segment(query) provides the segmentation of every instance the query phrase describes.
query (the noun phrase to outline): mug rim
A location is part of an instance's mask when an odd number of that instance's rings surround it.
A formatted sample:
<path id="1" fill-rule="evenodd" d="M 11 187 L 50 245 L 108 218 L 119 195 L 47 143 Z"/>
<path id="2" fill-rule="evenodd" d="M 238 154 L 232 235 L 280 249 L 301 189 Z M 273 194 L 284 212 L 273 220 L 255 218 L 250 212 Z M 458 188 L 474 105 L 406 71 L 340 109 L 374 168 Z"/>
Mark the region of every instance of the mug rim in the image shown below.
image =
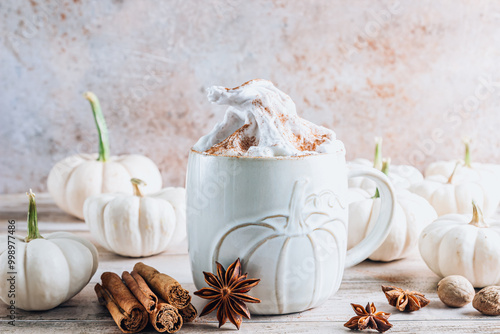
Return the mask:
<path id="1" fill-rule="evenodd" d="M 339 150 L 335 152 L 324 153 L 308 154 L 301 155 L 295 156 L 237 156 L 233 155 L 217 154 L 202 152 L 198 151 L 191 147 L 190 149 L 190 153 L 197 154 L 201 156 L 213 157 L 232 158 L 246 160 L 301 160 L 306 159 L 312 157 L 318 157 L 323 156 L 336 155 L 341 154 L 345 156 L 345 150 Z"/>

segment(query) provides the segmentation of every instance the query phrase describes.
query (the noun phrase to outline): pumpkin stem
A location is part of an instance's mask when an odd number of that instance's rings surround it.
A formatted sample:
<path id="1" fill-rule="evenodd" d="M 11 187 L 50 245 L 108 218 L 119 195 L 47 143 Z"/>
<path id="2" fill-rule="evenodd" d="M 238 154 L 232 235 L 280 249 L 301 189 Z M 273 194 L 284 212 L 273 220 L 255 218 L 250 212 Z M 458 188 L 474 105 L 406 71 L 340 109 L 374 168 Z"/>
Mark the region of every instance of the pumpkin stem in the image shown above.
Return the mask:
<path id="1" fill-rule="evenodd" d="M 43 238 L 39 233 L 37 217 L 37 210 L 36 206 L 35 195 L 32 191 L 31 188 L 27 194 L 29 198 L 29 207 L 27 219 L 28 227 L 27 226 L 28 231 L 28 235 L 25 239 L 25 242 L 28 242 L 32 240 L 37 239 Z"/>
<path id="2" fill-rule="evenodd" d="M 383 140 L 382 137 L 375 137 L 375 144 L 376 142 L 375 151 L 374 163 L 373 167 L 379 170 L 383 169 L 382 168 L 382 144 Z"/>
<path id="3" fill-rule="evenodd" d="M 390 164 L 391 163 L 391 159 L 389 158 L 387 158 L 382 160 L 382 166 L 381 171 L 387 176 L 388 176 Z"/>
<path id="4" fill-rule="evenodd" d="M 288 219 L 287 224 L 285 228 L 286 233 L 291 235 L 298 234 L 305 226 L 303 220 L 302 211 L 304 204 L 304 199 L 305 187 L 308 182 L 309 181 L 306 179 L 296 181 L 293 189 L 289 207 L 289 215 Z"/>
<path id="5" fill-rule="evenodd" d="M 473 216 L 471 221 L 469 224 L 473 225 L 477 227 L 483 227 L 481 228 L 489 227 L 489 225 L 484 221 L 484 217 L 482 212 L 480 208 L 476 205 L 475 201 L 472 201 L 473 209 Z"/>
<path id="6" fill-rule="evenodd" d="M 391 163 L 391 159 L 389 158 L 387 158 L 382 160 L 382 165 L 381 170 L 384 174 L 388 176 L 390 163 Z M 380 197 L 379 189 L 377 187 L 375 195 L 372 197 L 373 199 L 377 198 L 381 198 Z"/>
<path id="7" fill-rule="evenodd" d="M 447 182 L 449 184 L 451 184 L 453 180 L 455 174 L 457 170 L 461 163 L 459 162 L 457 162 L 452 173 L 448 179 Z"/>
<path id="8" fill-rule="evenodd" d="M 129 181 L 131 181 L 133 188 L 135 197 L 136 196 L 141 197 L 145 196 L 141 193 L 140 186 L 146 186 L 146 183 L 143 181 L 137 178 L 133 178 Z"/>
<path id="9" fill-rule="evenodd" d="M 99 154 L 98 161 L 106 162 L 109 158 L 109 144 L 108 131 L 107 127 L 100 105 L 99 101 L 97 97 L 94 93 L 90 92 L 85 92 L 84 97 L 90 102 L 95 122 L 97 127 L 99 138 Z"/>
<path id="10" fill-rule="evenodd" d="M 465 146 L 465 154 L 464 163 L 465 167 L 471 167 L 470 147 L 470 143 L 471 141 L 470 137 L 464 137 L 462 140 Z"/>

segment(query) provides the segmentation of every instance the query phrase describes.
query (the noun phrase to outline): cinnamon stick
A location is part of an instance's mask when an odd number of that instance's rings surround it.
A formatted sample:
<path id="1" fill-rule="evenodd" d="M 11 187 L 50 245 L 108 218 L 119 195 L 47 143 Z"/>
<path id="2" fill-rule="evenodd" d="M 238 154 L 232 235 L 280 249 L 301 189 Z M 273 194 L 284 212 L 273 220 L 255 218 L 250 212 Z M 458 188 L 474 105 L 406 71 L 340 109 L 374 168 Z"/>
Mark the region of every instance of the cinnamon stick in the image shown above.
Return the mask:
<path id="1" fill-rule="evenodd" d="M 148 321 L 148 316 L 146 311 L 144 308 L 125 285 L 117 274 L 109 272 L 106 272 L 101 275 L 102 285 L 98 284 L 94 288 L 100 304 L 106 307 L 122 332 L 127 333 L 135 333 L 144 329 Z"/>
<path id="2" fill-rule="evenodd" d="M 191 303 L 191 297 L 188 291 L 182 288 L 178 281 L 168 275 L 158 272 L 155 268 L 148 266 L 141 262 L 138 262 L 134 267 L 134 271 L 144 278 L 144 279 L 156 295 L 164 300 L 169 304 L 179 309 L 184 309 Z"/>
<path id="3" fill-rule="evenodd" d="M 160 332 L 174 333 L 181 329 L 183 324 L 183 320 L 181 316 L 178 311 L 178 309 L 161 299 L 158 300 L 157 306 L 153 313 L 149 313 L 150 322 L 157 331 Z"/>
<path id="4" fill-rule="evenodd" d="M 190 303 L 186 308 L 178 310 L 182 318 L 184 323 L 192 322 L 197 316 L 197 311 L 195 307 Z"/>
<path id="5" fill-rule="evenodd" d="M 144 307 L 148 313 L 153 313 L 156 308 L 158 299 L 157 297 L 149 287 L 142 277 L 136 272 L 134 271 L 131 273 L 124 271 L 122 274 L 122 278 L 125 283 L 130 290 L 137 299 Z"/>

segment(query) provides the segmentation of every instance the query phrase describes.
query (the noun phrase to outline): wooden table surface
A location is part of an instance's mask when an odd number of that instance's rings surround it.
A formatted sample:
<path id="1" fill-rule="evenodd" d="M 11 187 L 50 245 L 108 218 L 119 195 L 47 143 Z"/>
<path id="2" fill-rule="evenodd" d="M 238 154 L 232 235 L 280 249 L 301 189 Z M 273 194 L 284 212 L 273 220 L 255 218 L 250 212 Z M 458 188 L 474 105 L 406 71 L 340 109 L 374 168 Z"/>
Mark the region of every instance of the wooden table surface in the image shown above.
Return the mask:
<path id="1" fill-rule="evenodd" d="M 449 308 L 442 304 L 436 294 L 436 286 L 439 278 L 427 268 L 417 252 L 409 258 L 389 263 L 379 263 L 367 261 L 345 271 L 343 281 L 339 291 L 320 307 L 300 313 L 278 316 L 253 316 L 251 320 L 244 320 L 240 333 L 351 333 L 342 325 L 354 315 L 350 303 L 365 304 L 373 301 L 378 309 L 392 313 L 390 320 L 394 327 L 386 333 L 500 333 L 500 317 L 490 317 L 481 315 L 470 304 L 463 308 L 457 309 Z M 106 308 L 99 305 L 93 289 L 103 272 L 110 271 L 121 274 L 125 270 L 131 270 L 138 259 L 126 258 L 112 254 L 98 245 L 88 231 L 85 223 L 69 216 L 58 209 L 47 194 L 37 194 L 40 230 L 42 234 L 57 231 L 69 231 L 90 240 L 97 246 L 100 256 L 99 268 L 89 284 L 77 295 L 69 301 L 52 310 L 43 312 L 26 312 L 18 309 L 15 327 L 8 325 L 6 305 L 0 307 L 0 333 L 121 333 L 113 321 Z M 174 277 L 191 292 L 196 291 L 191 276 L 186 243 L 182 247 L 140 260 Z M 393 285 L 422 292 L 431 300 L 429 306 L 417 312 L 409 313 L 401 313 L 387 303 L 385 296 L 381 291 L 380 285 Z M 17 195 L 0 195 L 0 233 L 3 238 L 7 231 L 7 220 L 15 219 L 18 234 L 25 235 L 26 227 L 26 213 L 28 200 L 25 194 Z M 235 327 L 229 323 L 218 330 L 216 319 L 212 314 L 185 325 L 179 333 L 209 333 L 233 331 Z M 194 296 L 193 302 L 197 309 L 201 310 L 206 301 Z M 145 333 L 156 333 L 151 327 L 146 327 Z"/>

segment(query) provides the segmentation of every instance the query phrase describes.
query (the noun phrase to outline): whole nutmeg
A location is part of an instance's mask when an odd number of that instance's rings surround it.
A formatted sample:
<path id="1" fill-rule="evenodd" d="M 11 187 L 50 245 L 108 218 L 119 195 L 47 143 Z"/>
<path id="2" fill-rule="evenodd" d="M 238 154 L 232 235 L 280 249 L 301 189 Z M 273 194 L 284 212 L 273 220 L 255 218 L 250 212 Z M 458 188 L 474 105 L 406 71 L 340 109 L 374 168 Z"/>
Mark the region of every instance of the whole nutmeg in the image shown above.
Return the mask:
<path id="1" fill-rule="evenodd" d="M 473 307 L 483 314 L 488 315 L 500 315 L 500 286 L 489 286 L 479 291 L 475 296 L 473 300 Z"/>
<path id="2" fill-rule="evenodd" d="M 437 294 L 443 303 L 450 307 L 462 307 L 466 305 L 472 301 L 475 295 L 475 291 L 473 286 L 465 277 L 458 275 L 453 275 L 443 278 L 438 284 Z"/>

